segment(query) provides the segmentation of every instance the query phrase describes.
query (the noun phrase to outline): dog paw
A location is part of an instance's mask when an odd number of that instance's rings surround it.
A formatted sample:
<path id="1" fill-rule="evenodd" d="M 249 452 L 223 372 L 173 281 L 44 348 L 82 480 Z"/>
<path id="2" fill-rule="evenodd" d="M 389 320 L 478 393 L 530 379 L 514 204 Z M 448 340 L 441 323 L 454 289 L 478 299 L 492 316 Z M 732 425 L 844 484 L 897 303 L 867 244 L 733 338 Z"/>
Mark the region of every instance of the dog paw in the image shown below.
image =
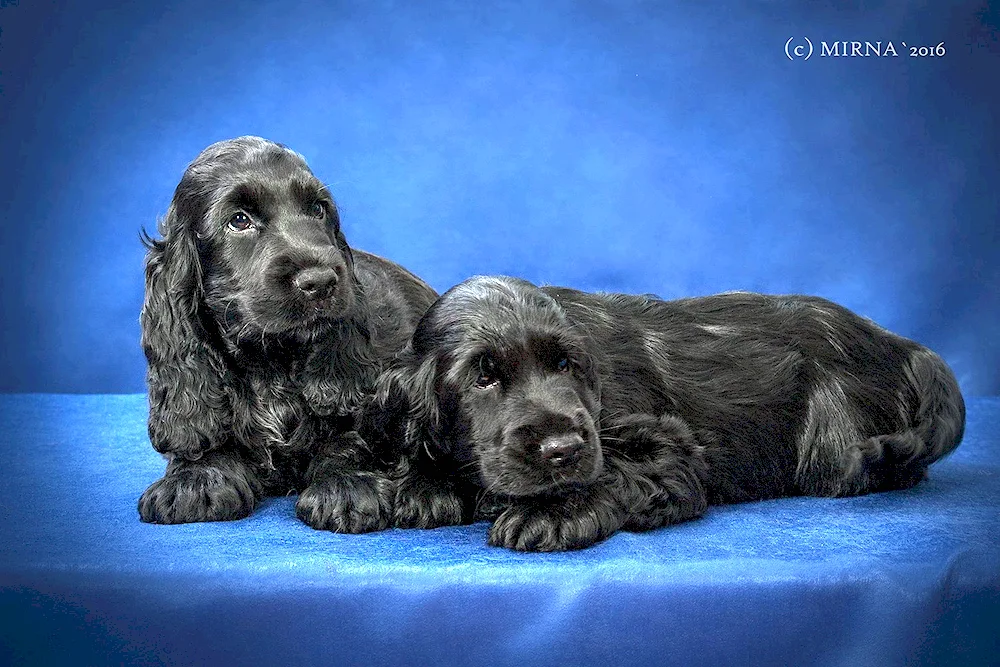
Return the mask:
<path id="1" fill-rule="evenodd" d="M 392 514 L 392 501 L 394 489 L 390 480 L 370 472 L 352 472 L 323 478 L 312 483 L 301 493 L 296 504 L 296 515 L 306 524 L 316 529 L 351 534 L 371 532 L 388 528 Z"/>
<path id="2" fill-rule="evenodd" d="M 585 548 L 606 539 L 620 527 L 620 523 L 608 508 L 587 507 L 571 509 L 563 504 L 509 507 L 500 514 L 491 527 L 488 542 L 491 546 L 497 546 L 522 551 L 539 551 L 544 552 L 561 551 Z"/>
<path id="3" fill-rule="evenodd" d="M 630 414 L 619 418 L 606 426 L 605 431 L 613 434 L 618 441 L 627 441 L 632 450 L 648 455 L 666 450 L 671 452 L 692 454 L 699 451 L 695 438 L 688 424 L 677 416 L 666 414 L 655 416 L 647 414 Z"/>
<path id="4" fill-rule="evenodd" d="M 167 524 L 235 520 L 244 518 L 252 514 L 256 503 L 256 497 L 247 479 L 237 472 L 212 466 L 190 465 L 172 471 L 152 484 L 140 497 L 138 508 L 141 520 L 148 523 Z"/>
<path id="5" fill-rule="evenodd" d="M 425 480 L 403 480 L 399 485 L 396 492 L 393 525 L 402 528 L 420 528 L 427 529 L 451 525 L 463 524 L 464 504 L 461 498 L 451 489 L 444 485 Z"/>

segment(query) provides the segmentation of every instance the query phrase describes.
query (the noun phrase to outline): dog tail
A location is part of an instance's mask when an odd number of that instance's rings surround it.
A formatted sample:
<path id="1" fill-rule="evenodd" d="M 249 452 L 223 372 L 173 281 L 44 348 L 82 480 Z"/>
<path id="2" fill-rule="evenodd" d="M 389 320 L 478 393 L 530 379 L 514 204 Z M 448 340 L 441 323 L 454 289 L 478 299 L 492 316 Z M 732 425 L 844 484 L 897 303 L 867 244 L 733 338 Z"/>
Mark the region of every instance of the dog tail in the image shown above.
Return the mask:
<path id="1" fill-rule="evenodd" d="M 964 434 L 966 413 L 964 400 L 954 374 L 942 358 L 927 348 L 920 347 L 913 351 L 903 369 L 905 378 L 913 393 L 911 426 L 908 430 L 913 449 L 909 454 L 909 463 L 925 467 L 951 453 L 960 443 Z"/>

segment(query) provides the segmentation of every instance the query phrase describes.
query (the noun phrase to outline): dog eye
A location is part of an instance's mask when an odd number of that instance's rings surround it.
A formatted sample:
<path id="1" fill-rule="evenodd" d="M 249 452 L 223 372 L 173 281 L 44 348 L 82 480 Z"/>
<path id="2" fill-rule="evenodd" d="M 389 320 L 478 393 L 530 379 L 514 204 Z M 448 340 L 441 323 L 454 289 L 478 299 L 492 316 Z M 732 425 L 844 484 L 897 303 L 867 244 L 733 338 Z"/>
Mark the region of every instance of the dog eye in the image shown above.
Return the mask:
<path id="1" fill-rule="evenodd" d="M 565 373 L 570 371 L 571 365 L 567 357 L 560 357 L 556 364 L 556 368 L 560 373 Z"/>
<path id="2" fill-rule="evenodd" d="M 251 218 L 244 211 L 239 211 L 230 218 L 227 224 L 228 228 L 237 232 L 242 232 L 247 230 L 253 228 L 254 224 Z"/>
<path id="3" fill-rule="evenodd" d="M 311 206 L 309 210 L 310 215 L 320 220 L 325 219 L 327 213 L 324 204 L 320 201 L 315 201 Z"/>
<path id="4" fill-rule="evenodd" d="M 480 357 L 479 366 L 479 374 L 475 382 L 476 387 L 484 389 L 493 386 L 499 382 L 499 378 L 494 360 L 488 356 Z"/>

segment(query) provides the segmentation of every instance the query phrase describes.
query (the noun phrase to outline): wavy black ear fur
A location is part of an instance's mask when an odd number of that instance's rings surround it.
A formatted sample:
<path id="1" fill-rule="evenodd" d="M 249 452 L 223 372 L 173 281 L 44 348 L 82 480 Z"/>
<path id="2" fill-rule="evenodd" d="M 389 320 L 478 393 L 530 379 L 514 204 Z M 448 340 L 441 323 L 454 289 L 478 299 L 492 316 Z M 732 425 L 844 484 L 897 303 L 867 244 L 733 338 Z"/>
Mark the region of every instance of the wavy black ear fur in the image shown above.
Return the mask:
<path id="1" fill-rule="evenodd" d="M 225 388 L 228 371 L 219 349 L 212 343 L 201 318 L 203 291 L 201 269 L 194 226 L 180 219 L 176 205 L 172 206 L 158 227 L 163 240 L 155 240 L 144 234 L 143 240 L 148 249 L 145 268 L 146 292 L 140 319 L 142 334 L 141 342 L 148 362 L 148 382 L 150 410 L 148 426 L 150 440 L 157 451 L 196 460 L 203 453 L 218 446 L 231 431 L 230 399 Z"/>
<path id="2" fill-rule="evenodd" d="M 315 343 L 299 380 L 302 393 L 313 412 L 318 415 L 348 415 L 360 408 L 370 398 L 371 390 L 378 377 L 380 363 L 373 349 L 371 331 L 368 322 L 352 319 L 339 322 L 337 331 L 324 334 L 323 338 Z M 356 288 L 359 295 L 361 288 L 359 284 Z M 365 313 L 367 307 L 359 309 Z"/>
<path id="3" fill-rule="evenodd" d="M 403 438 L 405 453 L 412 454 L 422 449 L 430 452 L 447 449 L 443 436 L 446 426 L 439 402 L 437 391 L 437 359 L 432 355 L 420 359 L 408 346 L 400 354 L 396 362 L 381 375 L 376 385 L 375 403 L 378 408 L 394 415 L 405 415 L 406 420 Z"/>

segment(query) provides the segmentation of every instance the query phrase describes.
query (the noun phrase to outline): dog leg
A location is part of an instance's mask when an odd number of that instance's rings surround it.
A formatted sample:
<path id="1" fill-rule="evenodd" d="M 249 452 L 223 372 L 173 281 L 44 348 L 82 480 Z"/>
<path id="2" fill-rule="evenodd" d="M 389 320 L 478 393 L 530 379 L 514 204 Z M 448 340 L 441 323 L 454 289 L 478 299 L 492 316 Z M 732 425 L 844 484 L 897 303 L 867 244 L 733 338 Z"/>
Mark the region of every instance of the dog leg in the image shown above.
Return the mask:
<path id="1" fill-rule="evenodd" d="M 915 352 L 906 369 L 912 385 L 911 391 L 920 400 L 900 401 L 896 432 L 873 434 L 865 428 L 865 407 L 850 399 L 845 390 L 846 380 L 832 375 L 817 383 L 809 400 L 808 415 L 799 439 L 799 461 L 795 481 L 803 493 L 820 496 L 851 496 L 869 493 L 909 488 L 923 480 L 929 464 L 953 450 L 960 440 L 964 429 L 964 402 L 950 371 L 939 358 L 928 351 Z"/>
<path id="2" fill-rule="evenodd" d="M 356 431 L 349 431 L 337 437 L 314 456 L 306 472 L 307 487 L 302 491 L 296 504 L 296 514 L 303 522 L 316 529 L 344 533 L 363 533 L 387 529 L 390 524 L 395 487 L 391 479 L 371 466 L 361 469 L 360 462 L 371 457 L 366 443 Z"/>
<path id="3" fill-rule="evenodd" d="M 257 500 L 262 494 L 262 483 L 239 456 L 226 450 L 216 450 L 207 453 L 198 460 L 192 461 L 176 456 L 171 461 L 164 476 L 152 484 L 141 496 L 138 507 L 141 520 L 148 523 L 173 524 L 195 522 L 236 520 L 252 515 Z"/>
<path id="4" fill-rule="evenodd" d="M 877 492 L 906 489 L 914 486 L 925 478 L 927 465 L 920 461 L 912 461 L 912 453 L 923 445 L 910 431 L 893 434 L 883 435 L 847 444 L 841 454 L 830 482 L 822 485 L 816 483 L 810 490 L 814 495 L 851 496 Z"/>
<path id="5" fill-rule="evenodd" d="M 419 528 L 428 529 L 451 525 L 460 525 L 468 522 L 467 518 L 471 513 L 466 502 L 452 481 L 436 471 L 433 463 L 419 455 L 415 457 L 402 459 L 396 471 L 397 484 L 392 525 L 402 528 Z"/>
<path id="6" fill-rule="evenodd" d="M 605 469 L 597 481 L 586 487 L 559 496 L 519 499 L 501 513 L 490 530 L 489 544 L 524 551 L 556 551 L 583 548 L 604 540 L 620 529 L 642 531 L 695 518 L 705 511 L 707 501 L 702 482 L 707 470 L 701 450 L 687 426 L 680 420 L 671 416 L 633 415 L 617 421 L 603 431 L 602 447 L 604 451 Z"/>
<path id="7" fill-rule="evenodd" d="M 605 429 L 606 437 L 602 442 L 607 460 L 611 462 L 608 472 L 615 476 L 610 483 L 623 489 L 621 500 L 625 503 L 628 517 L 622 529 L 632 531 L 644 531 L 693 519 L 704 513 L 708 503 L 703 481 L 708 472 L 702 446 L 698 445 L 686 423 L 672 415 L 655 416 L 638 414 L 628 416 L 614 422 Z"/>

